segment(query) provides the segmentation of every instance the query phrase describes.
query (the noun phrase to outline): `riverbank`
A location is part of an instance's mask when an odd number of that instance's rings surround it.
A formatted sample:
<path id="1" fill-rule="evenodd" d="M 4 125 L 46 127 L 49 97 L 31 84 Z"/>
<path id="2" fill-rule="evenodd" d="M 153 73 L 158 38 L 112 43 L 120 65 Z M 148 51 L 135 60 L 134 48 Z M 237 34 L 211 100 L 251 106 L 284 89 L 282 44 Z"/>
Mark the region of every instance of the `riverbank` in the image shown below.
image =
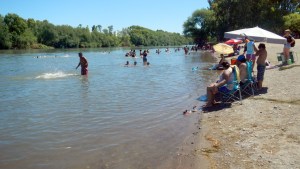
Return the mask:
<path id="1" fill-rule="evenodd" d="M 254 96 L 243 99 L 242 106 L 236 102 L 230 106 L 224 107 L 216 107 L 210 111 L 199 113 L 200 117 L 199 123 L 195 124 L 195 131 L 178 153 L 178 159 L 180 162 L 178 168 L 224 169 L 247 168 L 264 168 L 268 169 L 273 168 L 291 169 L 296 168 L 300 168 L 300 156 L 299 152 L 300 146 L 300 89 L 300 80 L 299 76 L 300 72 L 300 60 L 296 57 L 296 63 L 292 65 L 266 70 L 264 84 L 263 82 L 264 91 Z M 277 60 L 276 54 L 282 51 L 282 45 L 272 44 L 266 44 L 268 55 L 268 59 L 272 65 L 280 64 Z M 299 46 L 300 40 L 296 40 L 296 48 L 292 49 L 297 52 L 299 58 L 300 52 Z"/>

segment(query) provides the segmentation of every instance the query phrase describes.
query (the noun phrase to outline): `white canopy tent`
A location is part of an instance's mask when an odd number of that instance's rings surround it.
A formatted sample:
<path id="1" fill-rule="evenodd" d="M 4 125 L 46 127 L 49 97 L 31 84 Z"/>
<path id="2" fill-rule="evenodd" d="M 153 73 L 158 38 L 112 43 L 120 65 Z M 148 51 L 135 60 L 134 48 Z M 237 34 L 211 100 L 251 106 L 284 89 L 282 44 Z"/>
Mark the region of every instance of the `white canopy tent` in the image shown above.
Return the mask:
<path id="1" fill-rule="evenodd" d="M 225 32 L 224 38 L 243 38 L 246 36 L 255 40 L 255 41 L 262 42 L 280 44 L 285 44 L 286 42 L 286 38 L 283 38 L 283 37 L 271 32 L 258 27 L 258 26 L 256 27 L 243 29 L 227 32 Z"/>

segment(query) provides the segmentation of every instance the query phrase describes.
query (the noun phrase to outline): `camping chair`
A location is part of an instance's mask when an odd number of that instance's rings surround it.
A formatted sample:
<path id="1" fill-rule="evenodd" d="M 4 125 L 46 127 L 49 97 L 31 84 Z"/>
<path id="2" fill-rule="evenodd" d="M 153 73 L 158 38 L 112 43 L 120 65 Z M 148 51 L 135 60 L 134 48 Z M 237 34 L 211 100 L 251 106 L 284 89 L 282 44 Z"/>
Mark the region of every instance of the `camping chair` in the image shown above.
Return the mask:
<path id="1" fill-rule="evenodd" d="M 254 96 L 254 91 L 255 91 L 257 87 L 256 85 L 257 85 L 256 81 L 253 76 L 252 73 L 252 67 L 253 63 L 248 61 L 246 62 L 247 66 L 247 78 L 243 85 L 239 86 L 241 87 L 241 90 L 242 94 L 245 94 L 249 96 Z"/>
<path id="2" fill-rule="evenodd" d="M 224 103 L 232 101 L 240 101 L 240 104 L 242 104 L 242 100 L 241 91 L 239 83 L 240 81 L 239 70 L 237 66 L 235 65 L 233 68 L 233 72 L 234 76 L 233 85 L 234 86 L 233 89 L 227 92 L 225 92 L 221 90 L 219 90 L 220 98 L 221 96 L 221 101 Z"/>

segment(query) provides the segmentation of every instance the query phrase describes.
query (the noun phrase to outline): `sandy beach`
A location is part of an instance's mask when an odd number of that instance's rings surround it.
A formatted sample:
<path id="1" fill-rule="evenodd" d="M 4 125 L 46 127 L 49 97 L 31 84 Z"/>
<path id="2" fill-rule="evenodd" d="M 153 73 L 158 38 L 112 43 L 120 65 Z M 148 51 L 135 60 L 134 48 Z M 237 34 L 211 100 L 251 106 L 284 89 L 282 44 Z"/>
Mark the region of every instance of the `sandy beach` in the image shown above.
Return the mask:
<path id="1" fill-rule="evenodd" d="M 210 110 L 198 112 L 197 115 L 193 114 L 194 118 L 199 117 L 199 122 L 195 124 L 194 132 L 185 141 L 184 145 L 179 148 L 177 156 L 177 168 L 184 169 L 190 168 L 205 169 L 250 169 L 254 168 L 277 169 L 293 169 L 300 168 L 300 84 L 300 63 L 299 59 L 300 51 L 300 40 L 296 40 L 296 46 L 291 50 L 299 54 L 295 58 L 296 63 L 282 67 L 266 70 L 263 86 L 264 90 L 254 96 L 242 99 L 242 104 L 235 102 L 230 105 L 224 106 L 218 106 Z M 277 61 L 277 53 L 282 51 L 284 45 L 272 44 L 266 44 L 268 55 L 268 59 L 272 65 L 277 65 L 281 63 Z"/>

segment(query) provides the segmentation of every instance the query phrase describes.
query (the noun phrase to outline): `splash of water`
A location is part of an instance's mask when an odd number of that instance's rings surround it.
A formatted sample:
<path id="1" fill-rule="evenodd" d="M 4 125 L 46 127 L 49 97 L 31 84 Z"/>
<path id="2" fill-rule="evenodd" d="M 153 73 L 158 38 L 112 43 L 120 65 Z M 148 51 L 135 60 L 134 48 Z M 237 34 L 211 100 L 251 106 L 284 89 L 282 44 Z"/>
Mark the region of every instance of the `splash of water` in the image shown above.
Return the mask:
<path id="1" fill-rule="evenodd" d="M 70 76 L 74 76 L 78 74 L 69 73 L 65 73 L 60 71 L 59 72 L 49 73 L 45 73 L 36 77 L 36 79 L 51 79 L 64 78 Z"/>

